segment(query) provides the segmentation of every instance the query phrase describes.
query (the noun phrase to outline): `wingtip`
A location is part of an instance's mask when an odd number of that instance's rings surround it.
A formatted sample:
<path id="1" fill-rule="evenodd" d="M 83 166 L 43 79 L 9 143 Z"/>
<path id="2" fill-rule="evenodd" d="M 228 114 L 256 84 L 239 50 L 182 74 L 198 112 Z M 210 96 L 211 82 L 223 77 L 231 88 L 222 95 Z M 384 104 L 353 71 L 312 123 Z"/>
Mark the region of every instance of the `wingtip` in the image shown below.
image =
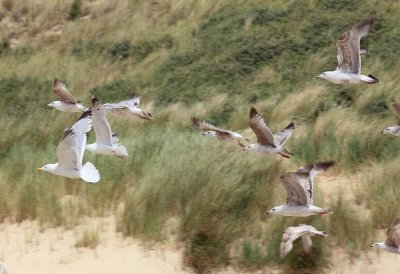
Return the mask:
<path id="1" fill-rule="evenodd" d="M 91 109 L 89 108 L 84 112 L 83 113 L 79 118 L 77 121 L 78 121 L 87 117 L 90 117 L 91 115 Z"/>
<path id="2" fill-rule="evenodd" d="M 252 106 L 250 110 L 250 118 L 251 118 L 258 114 L 258 112 L 255 106 Z"/>
<path id="3" fill-rule="evenodd" d="M 291 123 L 285 127 L 285 129 L 295 129 L 295 125 L 293 121 Z"/>
<path id="4" fill-rule="evenodd" d="M 98 96 L 92 96 L 92 101 L 91 99 L 92 105 L 93 106 L 94 106 L 100 102 L 98 98 L 96 97 Z"/>

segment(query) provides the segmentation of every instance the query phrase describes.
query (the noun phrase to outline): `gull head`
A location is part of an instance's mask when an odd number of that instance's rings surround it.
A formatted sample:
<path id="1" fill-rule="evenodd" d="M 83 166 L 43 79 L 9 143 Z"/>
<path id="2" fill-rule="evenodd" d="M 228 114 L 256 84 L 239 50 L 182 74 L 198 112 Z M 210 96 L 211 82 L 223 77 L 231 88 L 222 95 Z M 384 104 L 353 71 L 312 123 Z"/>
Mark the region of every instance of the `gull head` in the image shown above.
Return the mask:
<path id="1" fill-rule="evenodd" d="M 272 214 L 278 214 L 278 216 L 280 211 L 281 211 L 282 206 L 278 206 L 273 208 L 267 212 L 266 213 L 267 215 Z"/>
<path id="2" fill-rule="evenodd" d="M 47 172 L 51 172 L 56 168 L 56 164 L 46 164 L 48 165 L 44 165 L 43 167 L 36 169 L 37 172 L 41 172 L 43 171 Z"/>
<path id="3" fill-rule="evenodd" d="M 203 136 L 208 135 L 212 136 L 213 137 L 217 137 L 217 135 L 215 131 L 205 131 L 207 132 L 202 133 Z"/>
<path id="4" fill-rule="evenodd" d="M 243 151 L 247 151 L 247 150 L 251 151 L 256 150 L 256 144 L 250 144 L 246 146 L 243 148 Z"/>
<path id="5" fill-rule="evenodd" d="M 394 127 L 387 127 L 389 128 L 385 128 L 382 132 L 381 130 L 381 133 L 386 134 L 394 134 L 396 130 L 396 128 Z"/>
<path id="6" fill-rule="evenodd" d="M 47 106 L 54 107 L 56 106 L 56 103 L 54 102 L 50 102 L 52 103 L 47 104 Z"/>
<path id="7" fill-rule="evenodd" d="M 334 78 L 335 72 L 336 71 L 326 71 L 315 77 L 315 79 L 322 79 L 329 80 L 333 78 Z"/>
<path id="8" fill-rule="evenodd" d="M 372 248 L 385 249 L 385 243 L 383 242 L 379 242 L 375 243 L 369 246 Z"/>

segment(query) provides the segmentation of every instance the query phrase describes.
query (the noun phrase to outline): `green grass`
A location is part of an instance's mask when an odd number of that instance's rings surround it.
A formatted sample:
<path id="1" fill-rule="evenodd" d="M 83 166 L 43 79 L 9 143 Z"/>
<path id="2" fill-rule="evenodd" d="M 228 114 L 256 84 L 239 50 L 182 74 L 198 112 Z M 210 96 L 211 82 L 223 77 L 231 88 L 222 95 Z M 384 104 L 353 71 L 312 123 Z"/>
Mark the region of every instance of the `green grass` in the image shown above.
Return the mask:
<path id="1" fill-rule="evenodd" d="M 0 220 L 22 221 L 36 218 L 42 226 L 62 226 L 72 229 L 83 216 L 102 216 L 123 208 L 117 227 L 127 236 L 137 237 L 145 241 L 168 241 L 170 231 L 175 231 L 177 240 L 183 244 L 184 262 L 203 274 L 228 265 L 241 269 L 256 269 L 275 265 L 293 273 L 322 271 L 326 267 L 335 268 L 329 261 L 329 254 L 339 246 L 355 257 L 366 248 L 375 230 L 390 222 L 396 214 L 397 153 L 400 148 L 400 140 L 380 134 L 381 130 L 395 123 L 394 113 L 389 109 L 392 103 L 399 100 L 400 89 L 395 80 L 398 74 L 399 50 L 398 6 L 396 2 L 364 1 L 356 11 L 353 7 L 362 1 L 238 1 L 234 4 L 230 1 L 161 1 L 157 8 L 145 1 L 34 1 L 1 1 L 0 19 L 8 25 L 0 35 L 0 107 L 4 113 L 0 118 Z M 142 108 L 152 112 L 155 118 L 150 122 L 127 118 L 110 118 L 111 125 L 129 151 L 130 157 L 124 160 L 86 153 L 84 161 L 92 161 L 101 173 L 101 182 L 94 186 L 79 181 L 35 172 L 36 168 L 56 161 L 55 150 L 65 128 L 78 118 L 77 114 L 61 113 L 45 106 L 56 98 L 50 93 L 53 78 L 61 79 L 76 97 L 87 105 L 92 95 L 98 96 L 102 102 L 114 102 L 125 99 L 135 90 L 142 94 Z M 349 203 L 341 195 L 330 202 L 336 214 L 326 219 L 320 216 L 303 219 L 264 216 L 266 210 L 285 201 L 285 192 L 278 179 L 281 174 L 308 163 L 334 159 L 337 164 L 331 176 L 360 174 L 362 191 L 357 191 L 357 206 L 345 207 Z M 255 137 L 248 127 L 248 111 L 253 104 L 263 113 L 267 124 L 275 131 L 295 120 L 296 129 L 286 148 L 296 155 L 290 160 L 244 152 L 233 144 L 219 143 L 190 128 L 190 116 L 195 115 L 219 126 L 237 130 L 254 141 Z M 363 58 L 363 72 L 375 74 L 383 83 L 375 86 L 340 86 L 312 79 L 317 74 L 336 67 L 336 39 L 358 19 L 374 16 L 377 22 L 360 44 L 370 50 Z M 309 223 L 329 233 L 328 239 L 315 239 L 315 250 L 311 256 L 305 255 L 298 242 L 285 261 L 278 258 L 281 233 L 286 226 Z M 318 205 L 323 203 L 324 190 L 321 186 L 315 193 Z M 370 177 L 361 175 L 371 169 L 375 171 Z M 365 214 L 355 214 L 361 208 Z M 177 220 L 173 228 L 170 219 Z M 91 132 L 89 142 L 95 139 Z"/>

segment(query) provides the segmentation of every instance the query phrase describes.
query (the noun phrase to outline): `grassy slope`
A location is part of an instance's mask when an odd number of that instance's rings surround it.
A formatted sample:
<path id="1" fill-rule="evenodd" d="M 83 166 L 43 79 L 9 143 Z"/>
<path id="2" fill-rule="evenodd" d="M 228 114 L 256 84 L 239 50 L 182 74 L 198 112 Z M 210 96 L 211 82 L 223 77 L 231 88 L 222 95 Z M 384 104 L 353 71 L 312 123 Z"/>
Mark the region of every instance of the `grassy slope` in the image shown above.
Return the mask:
<path id="1" fill-rule="evenodd" d="M 394 1 L 383 4 L 379 1 L 244 1 L 212 0 L 126 1 L 85 1 L 72 11 L 73 1 L 36 1 L 32 3 L 3 0 L 0 15 L 0 83 L 1 107 L 6 114 L 0 117 L 2 129 L 0 155 L 0 218 L 21 221 L 27 218 L 38 218 L 44 224 L 74 226 L 79 216 L 103 214 L 124 205 L 119 227 L 124 233 L 150 240 L 164 240 L 173 232 L 185 245 L 185 262 L 201 271 L 228 264 L 249 268 L 267 265 L 285 264 L 292 269 L 322 267 L 328 264 L 326 256 L 336 243 L 354 254 L 366 247 L 376 228 L 387 225 L 396 214 L 396 185 L 398 173 L 393 162 L 399 147 L 398 139 L 380 135 L 381 128 L 394 123 L 390 103 L 398 100 L 399 87 L 394 84 L 397 75 L 400 29 L 396 28 L 399 7 Z M 86 154 L 85 158 L 93 162 L 101 172 L 102 182 L 95 186 L 45 174 L 35 174 L 35 168 L 55 160 L 54 151 L 64 128 L 72 123 L 76 116 L 47 109 L 46 104 L 54 99 L 50 91 L 51 82 L 54 77 L 62 79 L 75 96 L 87 104 L 92 93 L 104 101 L 124 99 L 135 88 L 143 94 L 143 108 L 153 112 L 155 119 L 149 123 L 135 120 L 110 118 L 112 126 L 128 149 L 131 156 L 123 160 Z M 331 159 L 339 163 L 332 173 L 348 174 L 372 172 L 373 176 L 358 176 L 366 185 L 357 196 L 357 202 L 371 211 L 372 219 L 357 215 L 351 206 L 347 209 L 341 199 L 331 202 L 336 214 L 330 218 L 311 217 L 304 219 L 273 217 L 266 219 L 263 212 L 284 199 L 285 193 L 277 180 L 281 173 L 308 162 Z M 255 104 L 265 115 L 266 121 L 275 131 L 293 119 L 297 125 L 296 133 L 288 143 L 288 149 L 297 156 L 289 161 L 261 155 L 240 153 L 234 146 L 203 138 L 190 128 L 189 117 L 195 114 L 224 127 L 231 127 L 254 139 L 248 127 L 248 109 Z M 368 47 L 370 53 L 363 57 L 363 72 L 373 74 L 383 81 L 379 86 L 339 86 L 311 80 L 322 71 L 335 68 L 336 62 L 334 43 L 343 31 L 361 18 L 376 16 L 376 23 L 361 45 Z M 322 228 L 331 227 L 329 246 L 319 246 L 312 257 L 306 256 L 298 249 L 284 261 L 277 260 L 281 232 L 284 226 L 306 222 Z M 386 188 L 379 187 L 388 167 L 393 175 L 385 180 Z M 324 205 L 320 191 L 317 184 L 316 203 Z M 384 203 L 370 198 L 377 192 Z M 353 10 L 357 3 L 363 3 L 358 10 Z"/>

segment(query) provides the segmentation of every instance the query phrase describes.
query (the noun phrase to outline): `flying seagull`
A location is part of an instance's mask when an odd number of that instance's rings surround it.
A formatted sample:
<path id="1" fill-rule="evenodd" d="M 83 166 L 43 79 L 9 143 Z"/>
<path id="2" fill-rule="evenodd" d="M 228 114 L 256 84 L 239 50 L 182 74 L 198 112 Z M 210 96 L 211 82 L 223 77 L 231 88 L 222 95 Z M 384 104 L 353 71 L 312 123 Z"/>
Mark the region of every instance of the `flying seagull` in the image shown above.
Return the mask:
<path id="1" fill-rule="evenodd" d="M 360 50 L 360 39 L 368 34 L 369 30 L 373 24 L 373 18 L 369 18 L 361 22 L 354 26 L 349 30 L 343 33 L 337 42 L 336 45 L 338 53 L 337 57 L 338 61 L 338 65 L 335 71 L 328 71 L 324 72 L 315 78 L 329 80 L 330 81 L 337 84 L 357 84 L 361 83 L 374 84 L 381 82 L 377 78 L 370 74 L 367 76 L 361 74 L 361 53 L 365 52 L 365 50 Z"/>
<path id="2" fill-rule="evenodd" d="M 144 119 L 149 120 L 153 119 L 152 114 L 147 112 L 145 112 L 139 108 L 140 100 L 140 95 L 135 92 L 134 92 L 129 100 L 122 101 L 118 103 L 105 103 L 103 106 L 106 111 L 111 113 L 112 114 L 123 116 L 132 115 L 137 116 L 140 118 Z"/>
<path id="3" fill-rule="evenodd" d="M 271 154 L 278 154 L 285 158 L 289 158 L 294 155 L 282 147 L 292 134 L 293 129 L 295 129 L 295 126 L 293 122 L 280 131 L 274 134 L 271 131 L 266 125 L 263 118 L 257 111 L 255 107 L 252 107 L 250 111 L 250 126 L 253 131 L 257 137 L 258 143 L 254 144 L 251 144 L 247 146 L 243 146 L 243 150 L 257 151 L 262 153 Z"/>
<path id="4" fill-rule="evenodd" d="M 400 219 L 398 216 L 389 228 L 388 227 L 387 234 L 387 238 L 385 242 L 378 242 L 371 245 L 370 246 L 370 247 L 374 247 L 388 251 L 394 253 L 400 254 Z"/>
<path id="5" fill-rule="evenodd" d="M 392 135 L 400 137 L 400 119 L 397 120 L 397 125 L 395 126 L 389 127 L 383 130 L 381 133 L 386 134 Z M 400 104 L 398 103 L 394 103 L 392 106 L 394 111 L 396 112 L 397 116 L 400 116 Z"/>
<path id="6" fill-rule="evenodd" d="M 328 162 L 323 162 L 304 166 L 298 169 L 294 172 L 289 172 L 282 175 L 280 179 L 287 192 L 287 199 L 285 204 L 280 206 L 274 207 L 265 214 L 273 214 L 287 216 L 299 216 L 303 217 L 318 214 L 323 214 L 334 213 L 327 209 L 323 209 L 313 205 L 313 178 L 321 172 L 325 171 L 335 164 L 332 160 Z"/>
<path id="7" fill-rule="evenodd" d="M 322 231 L 319 231 L 311 225 L 306 225 L 302 224 L 296 227 L 287 227 L 283 233 L 282 241 L 280 245 L 280 258 L 282 259 L 286 257 L 293 247 L 293 242 L 299 237 L 303 238 L 302 239 L 304 251 L 309 254 L 311 251 L 312 246 L 312 242 L 311 237 L 314 236 L 320 236 L 324 237 L 328 236 L 326 232 Z"/>
<path id="8" fill-rule="evenodd" d="M 116 134 L 112 134 L 110 126 L 105 116 L 105 111 L 102 104 L 100 102 L 95 96 L 92 100 L 92 122 L 96 137 L 96 141 L 94 144 L 90 144 L 86 145 L 86 149 L 94 153 L 109 155 L 115 155 L 119 157 L 128 157 L 128 152 L 124 146 L 118 143 L 118 139 Z"/>
<path id="9" fill-rule="evenodd" d="M 239 145 L 242 145 L 239 140 L 244 140 L 248 141 L 250 140 L 244 137 L 240 134 L 236 132 L 219 128 L 211 124 L 194 117 L 191 118 L 193 126 L 202 131 L 205 131 L 201 134 L 204 135 L 209 135 L 215 138 L 220 141 L 237 141 Z"/>
<path id="10" fill-rule="evenodd" d="M 88 162 L 82 166 L 82 162 L 86 143 L 86 135 L 91 129 L 91 110 L 89 109 L 83 113 L 79 119 L 69 128 L 65 129 L 63 137 L 57 147 L 56 151 L 58 162 L 54 164 L 48 164 L 36 170 L 39 171 L 45 171 L 53 174 L 75 179 L 76 178 L 80 178 L 89 183 L 97 183 L 100 179 L 99 173 L 92 163 Z"/>
<path id="11" fill-rule="evenodd" d="M 60 111 L 67 112 L 83 112 L 88 108 L 86 108 L 78 101 L 74 98 L 63 83 L 56 79 L 53 81 L 53 85 L 52 89 L 54 94 L 58 97 L 59 97 L 59 101 L 54 101 L 48 104 L 48 106 L 54 107 L 56 109 Z"/>

